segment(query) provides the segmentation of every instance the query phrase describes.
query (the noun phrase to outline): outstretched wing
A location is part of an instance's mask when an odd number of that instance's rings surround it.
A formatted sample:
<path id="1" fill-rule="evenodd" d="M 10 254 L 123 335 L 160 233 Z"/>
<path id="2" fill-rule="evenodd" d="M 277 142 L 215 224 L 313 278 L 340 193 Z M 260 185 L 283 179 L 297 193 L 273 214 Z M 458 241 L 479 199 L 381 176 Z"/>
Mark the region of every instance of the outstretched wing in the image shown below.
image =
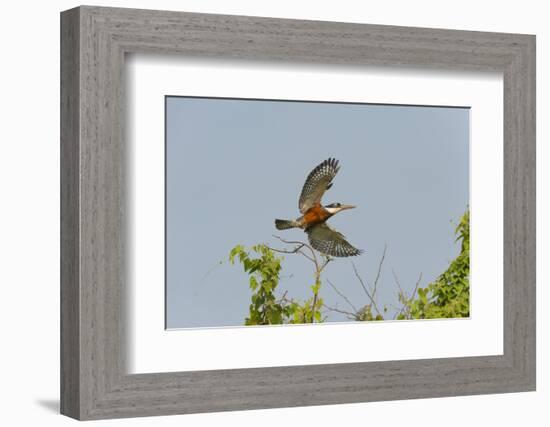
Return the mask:
<path id="1" fill-rule="evenodd" d="M 305 230 L 308 235 L 308 238 L 311 246 L 320 252 L 327 255 L 337 257 L 342 257 L 355 256 L 361 254 L 363 251 L 352 246 L 345 238 L 342 234 L 328 226 L 326 223 L 322 223 L 312 226 Z"/>
<path id="2" fill-rule="evenodd" d="M 309 209 L 319 203 L 325 191 L 331 186 L 331 182 L 339 170 L 338 160 L 330 158 L 321 163 L 311 171 L 306 180 L 301 193 L 299 201 L 299 208 L 301 213 L 305 213 Z"/>

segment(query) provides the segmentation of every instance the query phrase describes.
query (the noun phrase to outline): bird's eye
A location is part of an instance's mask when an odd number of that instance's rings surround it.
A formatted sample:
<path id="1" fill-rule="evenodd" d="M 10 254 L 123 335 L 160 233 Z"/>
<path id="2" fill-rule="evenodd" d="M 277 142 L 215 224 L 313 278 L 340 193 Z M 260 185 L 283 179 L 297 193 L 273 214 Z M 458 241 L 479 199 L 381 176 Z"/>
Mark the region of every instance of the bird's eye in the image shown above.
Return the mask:
<path id="1" fill-rule="evenodd" d="M 340 207 L 341 205 L 341 203 L 336 203 L 336 207 Z"/>

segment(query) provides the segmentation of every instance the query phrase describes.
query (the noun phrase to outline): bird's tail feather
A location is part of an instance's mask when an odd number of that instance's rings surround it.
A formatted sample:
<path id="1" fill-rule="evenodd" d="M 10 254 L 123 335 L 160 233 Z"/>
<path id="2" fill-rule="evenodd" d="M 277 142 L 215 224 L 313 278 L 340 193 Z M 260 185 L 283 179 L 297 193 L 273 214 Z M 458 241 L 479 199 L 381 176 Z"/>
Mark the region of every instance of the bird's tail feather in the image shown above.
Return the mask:
<path id="1" fill-rule="evenodd" d="M 299 223 L 297 221 L 293 220 L 289 220 L 275 219 L 275 225 L 277 229 L 282 230 L 299 227 Z"/>

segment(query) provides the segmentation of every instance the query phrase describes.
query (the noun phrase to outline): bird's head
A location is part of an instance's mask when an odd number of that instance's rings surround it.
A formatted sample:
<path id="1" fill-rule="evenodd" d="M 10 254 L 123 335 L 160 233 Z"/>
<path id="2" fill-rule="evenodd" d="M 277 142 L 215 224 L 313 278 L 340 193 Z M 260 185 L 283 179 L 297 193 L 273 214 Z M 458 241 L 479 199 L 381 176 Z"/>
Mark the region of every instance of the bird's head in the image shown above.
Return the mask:
<path id="1" fill-rule="evenodd" d="M 331 203 L 333 204 L 326 205 L 325 208 L 329 213 L 333 215 L 341 211 L 354 208 L 357 206 L 351 205 L 347 205 L 339 203 Z"/>

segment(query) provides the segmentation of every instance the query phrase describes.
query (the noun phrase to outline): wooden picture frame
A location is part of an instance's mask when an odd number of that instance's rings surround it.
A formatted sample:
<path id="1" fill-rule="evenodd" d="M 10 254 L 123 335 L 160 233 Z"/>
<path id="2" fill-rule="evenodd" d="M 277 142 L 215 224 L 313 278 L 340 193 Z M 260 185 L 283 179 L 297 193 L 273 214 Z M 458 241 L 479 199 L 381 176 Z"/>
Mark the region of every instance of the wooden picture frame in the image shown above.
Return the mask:
<path id="1" fill-rule="evenodd" d="M 331 404 L 372 401 L 526 391 L 535 390 L 535 36 L 528 35 L 387 26 L 81 6 L 61 13 L 61 413 L 80 420 Z M 312 63 L 422 67 L 455 70 L 490 70 L 504 73 L 504 355 L 394 361 L 127 375 L 125 351 L 126 331 L 125 317 L 126 253 L 125 199 L 124 54 L 133 53 L 164 53 L 204 57 L 279 60 Z"/>

